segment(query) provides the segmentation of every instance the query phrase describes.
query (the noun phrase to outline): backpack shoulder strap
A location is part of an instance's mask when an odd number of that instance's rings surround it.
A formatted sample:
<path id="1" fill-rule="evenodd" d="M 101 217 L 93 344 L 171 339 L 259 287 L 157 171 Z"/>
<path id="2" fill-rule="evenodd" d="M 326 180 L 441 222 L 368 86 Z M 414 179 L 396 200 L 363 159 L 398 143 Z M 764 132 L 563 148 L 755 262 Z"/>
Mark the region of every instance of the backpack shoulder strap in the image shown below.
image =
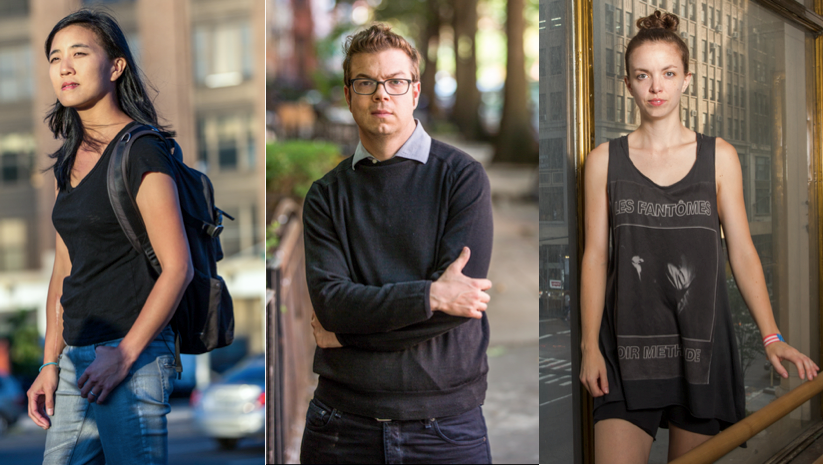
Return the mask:
<path id="1" fill-rule="evenodd" d="M 128 172 L 130 149 L 137 138 L 147 135 L 151 135 L 160 138 L 166 143 L 166 139 L 155 129 L 144 125 L 140 125 L 123 135 L 114 148 L 108 165 L 107 176 L 107 189 L 110 202 L 121 228 L 134 249 L 139 253 L 146 256 L 153 269 L 159 274 L 161 270 L 160 264 L 149 241 L 145 226 L 134 196 L 130 189 L 128 181 Z"/>

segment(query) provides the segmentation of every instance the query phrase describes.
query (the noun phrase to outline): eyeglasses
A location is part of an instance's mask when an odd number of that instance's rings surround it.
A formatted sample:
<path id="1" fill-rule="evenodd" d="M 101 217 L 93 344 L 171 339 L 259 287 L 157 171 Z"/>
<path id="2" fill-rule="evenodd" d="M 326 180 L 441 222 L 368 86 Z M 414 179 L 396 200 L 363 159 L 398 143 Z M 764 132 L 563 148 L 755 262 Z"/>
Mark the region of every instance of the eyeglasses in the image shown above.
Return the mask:
<path id="1" fill-rule="evenodd" d="M 359 78 L 350 81 L 350 86 L 355 93 L 362 95 L 371 95 L 375 93 L 379 85 L 383 84 L 386 93 L 393 96 L 404 95 L 409 91 L 411 84 L 414 81 L 410 79 L 391 79 L 383 81 L 378 81 L 371 79 Z"/>

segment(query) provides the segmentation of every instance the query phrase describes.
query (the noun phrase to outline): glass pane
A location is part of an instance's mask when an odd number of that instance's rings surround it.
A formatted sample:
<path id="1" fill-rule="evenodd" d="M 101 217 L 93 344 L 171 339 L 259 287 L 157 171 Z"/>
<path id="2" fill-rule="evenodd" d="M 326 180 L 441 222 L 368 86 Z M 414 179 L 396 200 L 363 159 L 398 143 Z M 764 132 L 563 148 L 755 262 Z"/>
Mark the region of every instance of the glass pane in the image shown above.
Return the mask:
<path id="1" fill-rule="evenodd" d="M 789 343 L 818 361 L 818 280 L 816 241 L 809 237 L 817 221 L 810 179 L 811 138 L 807 135 L 807 115 L 815 97 L 805 71 L 812 65 L 809 36 L 756 4 L 745 0 L 719 3 L 700 0 L 694 2 L 671 2 L 675 14 L 688 13 L 689 17 L 681 17 L 680 32 L 692 54 L 689 68 L 694 74 L 690 86 L 681 99 L 681 118 L 687 128 L 725 139 L 737 149 L 742 171 L 744 200 L 753 242 L 761 261 L 772 307 L 779 327 Z M 638 1 L 596 0 L 594 6 L 595 109 L 596 145 L 633 131 L 641 120 L 620 76 L 612 74 L 610 51 L 624 52 L 629 39 L 609 31 L 608 5 L 618 5 L 637 19 L 655 10 Z M 777 376 L 764 357 L 760 335 L 741 296 L 727 262 L 727 286 L 746 389 L 746 412 L 754 412 L 801 383 L 793 366 L 788 381 Z M 721 462 L 763 462 L 801 433 L 807 426 L 820 419 L 819 407 L 809 402 L 748 442 L 748 448 L 732 451 Z M 653 446 L 651 460 L 654 464 L 667 462 L 668 430 L 661 429 Z M 613 115 L 623 107 L 627 113 L 625 120 Z"/>
<path id="2" fill-rule="evenodd" d="M 568 28 L 563 3 L 555 0 L 540 0 L 541 10 L 546 2 L 550 5 L 548 21 L 540 20 L 540 63 L 548 63 L 548 68 L 539 83 L 541 114 L 539 131 L 540 145 L 539 172 L 540 204 L 540 265 L 539 335 L 540 457 L 540 463 L 570 463 L 574 462 L 573 383 L 576 374 L 572 367 L 571 348 L 578 344 L 571 333 L 569 314 L 577 295 L 573 281 L 577 260 L 575 256 L 575 233 L 569 231 L 576 231 L 574 166 L 569 156 L 566 115 L 569 74 L 566 61 Z M 607 10 L 609 17 L 609 27 L 619 33 L 622 28 L 623 11 L 612 7 Z M 614 61 L 609 72 L 614 73 Z"/>

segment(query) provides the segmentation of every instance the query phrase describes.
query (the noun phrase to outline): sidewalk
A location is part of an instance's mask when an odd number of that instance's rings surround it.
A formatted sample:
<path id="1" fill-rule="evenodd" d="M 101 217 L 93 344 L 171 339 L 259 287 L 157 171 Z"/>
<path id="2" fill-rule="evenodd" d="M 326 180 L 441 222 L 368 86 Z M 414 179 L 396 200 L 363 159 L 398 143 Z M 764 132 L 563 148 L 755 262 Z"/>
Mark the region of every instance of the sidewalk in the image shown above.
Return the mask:
<path id="1" fill-rule="evenodd" d="M 539 287 L 538 264 L 538 203 L 526 200 L 535 193 L 537 166 L 528 168 L 491 165 L 492 148 L 488 144 L 468 142 L 437 135 L 433 137 L 462 149 L 484 164 L 489 177 L 492 193 L 495 232 L 489 278 L 494 284 L 489 292 L 491 299 L 487 312 L 491 329 L 491 339 L 488 354 L 489 368 L 488 387 L 484 411 L 494 463 L 539 463 L 539 417 L 538 413 L 539 391 L 537 363 L 538 359 L 538 291 Z"/>

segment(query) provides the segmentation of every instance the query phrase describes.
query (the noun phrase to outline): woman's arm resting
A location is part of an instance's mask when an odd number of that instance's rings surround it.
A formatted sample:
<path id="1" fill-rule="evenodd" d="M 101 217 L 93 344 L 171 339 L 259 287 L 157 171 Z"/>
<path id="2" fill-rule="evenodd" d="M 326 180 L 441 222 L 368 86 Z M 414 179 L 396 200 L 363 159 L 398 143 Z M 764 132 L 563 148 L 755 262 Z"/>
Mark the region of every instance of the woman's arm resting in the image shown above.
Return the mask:
<path id="1" fill-rule="evenodd" d="M 716 172 L 718 207 L 718 213 L 725 236 L 732 270 L 739 289 L 760 331 L 762 337 L 779 332 L 770 302 L 761 263 L 752 241 L 745 209 L 742 185 L 742 174 L 737 152 L 732 145 L 717 137 L 716 152 Z M 814 379 L 819 369 L 817 365 L 805 355 L 783 342 L 775 342 L 765 348 L 766 355 L 777 371 L 784 378 L 788 378 L 788 372 L 780 362 L 785 359 L 795 364 L 801 379 Z"/>
<path id="2" fill-rule="evenodd" d="M 62 309 L 60 302 L 63 280 L 71 273 L 71 265 L 69 253 L 61 237 L 57 233 L 56 238 L 55 259 L 47 293 L 46 328 L 43 363 L 57 362 L 60 354 L 65 346 L 63 338 Z M 28 401 L 28 413 L 31 419 L 39 426 L 44 429 L 49 429 L 50 422 L 46 416 L 54 415 L 54 393 L 57 387 L 58 377 L 58 368 L 55 364 L 43 367 L 27 393 Z"/>
<path id="3" fill-rule="evenodd" d="M 608 176 L 609 144 L 605 142 L 591 152 L 586 159 L 584 178 L 585 200 L 584 220 L 585 226 L 585 244 L 581 272 L 581 346 L 582 354 L 580 380 L 593 397 L 599 397 L 609 392 L 605 361 L 599 347 L 599 333 L 604 308 L 608 262 L 608 239 L 609 235 L 607 181 Z"/>
<path id="4" fill-rule="evenodd" d="M 136 198 L 151 244 L 162 267 L 162 271 L 132 328 L 117 347 L 97 347 L 97 358 L 86 370 L 78 381 L 82 396 L 86 397 L 91 390 L 97 395 L 88 400 L 103 403 L 109 393 L 124 379 L 133 363 L 144 349 L 170 321 L 194 273 L 187 239 L 183 224 L 176 185 L 171 177 L 163 173 L 151 172 L 145 174 Z"/>

